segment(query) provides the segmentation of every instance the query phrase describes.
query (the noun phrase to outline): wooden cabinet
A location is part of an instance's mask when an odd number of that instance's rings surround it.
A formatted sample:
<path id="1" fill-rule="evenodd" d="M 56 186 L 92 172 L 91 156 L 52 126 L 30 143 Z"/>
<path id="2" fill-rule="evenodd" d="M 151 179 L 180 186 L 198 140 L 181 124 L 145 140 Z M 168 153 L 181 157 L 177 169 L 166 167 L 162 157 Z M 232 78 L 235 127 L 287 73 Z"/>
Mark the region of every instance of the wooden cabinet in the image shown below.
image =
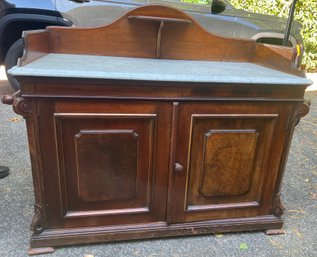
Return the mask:
<path id="1" fill-rule="evenodd" d="M 221 232 L 278 229 L 282 227 L 283 206 L 280 201 L 279 189 L 293 129 L 300 116 L 308 110 L 306 105 L 293 101 L 282 101 L 272 98 L 247 101 L 243 100 L 221 99 L 213 100 L 213 96 L 198 102 L 199 97 L 188 98 L 180 95 L 168 101 L 169 89 L 155 100 L 91 99 L 94 94 L 87 96 L 77 95 L 85 88 L 75 81 L 70 83 L 73 88 L 71 99 L 67 97 L 68 92 L 52 99 L 46 98 L 36 81 L 31 91 L 38 96 L 28 100 L 15 100 L 23 102 L 15 110 L 26 117 L 33 167 L 36 197 L 41 204 L 36 204 L 36 213 L 32 225 L 34 233 L 31 242 L 33 248 L 30 253 L 48 251 L 46 247 L 82 243 L 157 237 Z M 128 85 L 124 87 L 126 94 L 143 93 L 136 87 Z M 48 88 L 54 89 L 58 84 L 45 82 Z M 26 112 L 21 106 L 35 107 Z M 285 88 L 284 94 L 291 92 Z"/>
<path id="2" fill-rule="evenodd" d="M 294 127 L 309 109 L 303 98 L 305 89 L 311 82 L 305 78 L 303 73 L 294 68 L 293 61 L 296 54 L 292 48 L 263 45 L 247 40 L 224 39 L 207 33 L 189 16 L 174 9 L 160 6 L 146 6 L 131 11 L 111 25 L 95 29 L 51 28 L 41 32 L 30 32 L 25 35 L 27 49 L 19 65 L 10 71 L 21 82 L 21 92 L 13 97 L 4 97 L 4 102 L 13 104 L 15 111 L 26 118 L 35 192 L 35 213 L 31 228 L 33 232 L 30 254 L 52 251 L 54 246 L 134 239 L 222 232 L 281 229 L 283 209 L 280 198 L 280 187 Z M 86 39 L 104 35 L 114 39 L 110 44 L 106 37 L 92 43 Z"/>

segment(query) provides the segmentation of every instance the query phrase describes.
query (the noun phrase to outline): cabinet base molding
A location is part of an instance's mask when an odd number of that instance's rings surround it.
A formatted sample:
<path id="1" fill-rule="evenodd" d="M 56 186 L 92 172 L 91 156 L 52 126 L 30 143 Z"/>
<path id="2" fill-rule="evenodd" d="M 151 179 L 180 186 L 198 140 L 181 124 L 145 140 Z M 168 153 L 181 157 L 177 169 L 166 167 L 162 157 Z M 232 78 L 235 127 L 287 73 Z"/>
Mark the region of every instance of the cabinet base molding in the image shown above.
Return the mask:
<path id="1" fill-rule="evenodd" d="M 55 251 L 55 248 L 51 247 L 43 247 L 35 248 L 29 247 L 28 250 L 28 254 L 31 255 L 45 254 L 52 253 Z"/>
<path id="2" fill-rule="evenodd" d="M 70 245 L 103 242 L 109 242 L 118 241 L 168 237 L 174 237 L 190 235 L 207 234 L 230 232 L 251 231 L 256 231 L 263 230 L 267 231 L 280 229 L 283 225 L 283 219 L 273 216 L 262 216 L 260 217 L 218 220 L 177 224 L 168 225 L 164 222 L 158 222 L 150 224 L 131 225 L 121 226 L 94 227 L 67 229 L 56 229 L 46 230 L 39 234 L 34 234 L 31 239 L 31 246 L 35 248 L 41 247 Z"/>

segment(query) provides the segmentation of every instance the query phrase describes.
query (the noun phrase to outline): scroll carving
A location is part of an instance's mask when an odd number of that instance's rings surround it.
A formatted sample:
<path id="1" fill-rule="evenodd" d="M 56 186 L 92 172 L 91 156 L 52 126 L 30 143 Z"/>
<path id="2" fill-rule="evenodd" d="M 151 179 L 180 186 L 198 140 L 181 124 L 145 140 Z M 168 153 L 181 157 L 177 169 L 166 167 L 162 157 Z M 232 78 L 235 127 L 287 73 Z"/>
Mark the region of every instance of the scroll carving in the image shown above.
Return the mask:
<path id="1" fill-rule="evenodd" d="M 29 101 L 21 96 L 21 94 L 20 90 L 11 95 L 5 95 L 1 97 L 1 102 L 4 104 L 13 105 L 13 108 L 16 113 L 24 117 L 24 118 L 28 117 L 31 113 L 32 112 L 30 106 Z"/>
<path id="2" fill-rule="evenodd" d="M 34 208 L 34 212 L 35 212 L 32 220 L 30 228 L 33 232 L 38 234 L 42 232 L 44 229 L 44 223 L 43 210 L 43 206 L 37 205 L 35 203 Z"/>
<path id="3" fill-rule="evenodd" d="M 307 100 L 302 103 L 298 105 L 297 106 L 295 110 L 294 117 L 295 115 L 295 126 L 298 125 L 299 122 L 301 118 L 305 116 L 309 113 L 311 102 Z"/>
<path id="4" fill-rule="evenodd" d="M 18 97 L 14 99 L 13 104 L 13 108 L 16 113 L 24 117 L 24 118 L 28 117 L 31 113 L 31 109 L 30 106 L 29 101 L 22 97 Z"/>
<path id="5" fill-rule="evenodd" d="M 285 209 L 284 206 L 281 201 L 280 197 L 280 193 L 279 193 L 274 196 L 271 210 L 272 214 L 277 217 L 281 217 L 282 216 Z"/>

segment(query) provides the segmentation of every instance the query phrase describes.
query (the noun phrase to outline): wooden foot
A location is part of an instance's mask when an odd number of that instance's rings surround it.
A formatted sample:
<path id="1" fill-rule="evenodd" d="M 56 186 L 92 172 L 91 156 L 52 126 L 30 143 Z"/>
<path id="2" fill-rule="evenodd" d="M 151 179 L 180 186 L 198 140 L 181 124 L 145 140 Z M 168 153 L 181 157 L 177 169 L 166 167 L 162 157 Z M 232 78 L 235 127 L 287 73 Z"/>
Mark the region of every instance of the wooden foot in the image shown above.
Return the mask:
<path id="1" fill-rule="evenodd" d="M 269 229 L 265 231 L 265 234 L 270 236 L 273 235 L 282 235 L 286 233 L 284 229 Z"/>
<path id="2" fill-rule="evenodd" d="M 45 254 L 49 253 L 53 253 L 55 249 L 56 248 L 51 247 L 35 248 L 29 247 L 28 252 L 29 255 Z"/>

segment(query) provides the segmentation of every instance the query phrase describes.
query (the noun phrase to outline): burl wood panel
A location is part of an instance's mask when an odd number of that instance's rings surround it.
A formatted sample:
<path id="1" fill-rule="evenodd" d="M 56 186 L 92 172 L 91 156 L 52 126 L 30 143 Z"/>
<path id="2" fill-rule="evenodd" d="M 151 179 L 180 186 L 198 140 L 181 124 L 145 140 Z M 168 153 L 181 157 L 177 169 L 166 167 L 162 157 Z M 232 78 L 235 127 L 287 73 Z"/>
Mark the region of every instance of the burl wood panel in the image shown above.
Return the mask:
<path id="1" fill-rule="evenodd" d="M 188 158 L 191 160 L 189 168 L 189 185 L 188 210 L 203 208 L 217 208 L 217 205 L 226 204 L 237 204 L 252 205 L 256 202 L 260 202 L 259 188 L 263 187 L 263 180 L 261 178 L 265 172 L 265 165 L 268 160 L 266 152 L 270 149 L 272 142 L 272 133 L 277 115 L 246 115 L 240 114 L 232 115 L 206 115 L 192 114 L 192 134 L 189 139 L 191 142 L 191 150 Z"/>
<path id="2" fill-rule="evenodd" d="M 205 135 L 203 149 L 202 168 L 200 176 L 199 187 L 198 192 L 204 197 L 239 195 L 245 194 L 250 190 L 252 175 L 257 140 L 259 133 L 254 130 L 209 130 Z"/>

